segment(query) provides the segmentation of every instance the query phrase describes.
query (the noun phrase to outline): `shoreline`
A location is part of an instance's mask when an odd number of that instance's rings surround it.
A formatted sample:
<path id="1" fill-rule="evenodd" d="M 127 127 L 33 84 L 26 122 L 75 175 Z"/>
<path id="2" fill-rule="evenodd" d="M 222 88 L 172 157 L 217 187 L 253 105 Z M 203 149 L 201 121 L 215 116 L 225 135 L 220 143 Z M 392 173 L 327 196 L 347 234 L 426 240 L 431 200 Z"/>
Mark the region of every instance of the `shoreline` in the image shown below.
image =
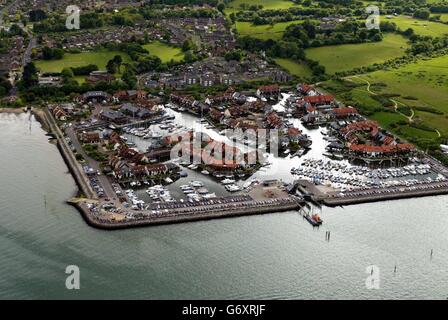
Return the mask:
<path id="1" fill-rule="evenodd" d="M 76 208 L 89 226 L 99 229 L 108 230 L 113 230 L 158 225 L 190 222 L 222 218 L 273 213 L 296 210 L 300 209 L 301 205 L 297 203 L 291 204 L 274 205 L 268 208 L 247 207 L 243 210 L 239 209 L 230 210 L 222 212 L 204 212 L 200 214 L 195 214 L 180 216 L 169 216 L 136 220 L 124 221 L 104 220 L 96 218 L 90 211 L 86 204 L 90 200 L 98 201 L 94 192 L 90 187 L 88 180 L 79 164 L 75 159 L 73 154 L 66 144 L 63 134 L 57 126 L 57 124 L 48 109 L 36 108 L 30 111 L 36 118 L 48 134 L 53 136 L 57 141 L 56 145 L 74 180 L 78 188 L 78 194 L 82 194 L 85 200 L 78 203 L 74 203 L 67 200 L 67 204 Z M 359 204 L 383 201 L 397 200 L 416 197 L 422 197 L 444 195 L 448 194 L 448 188 L 439 188 L 437 189 L 419 190 L 397 193 L 349 197 L 336 197 L 332 198 L 319 196 L 313 192 L 309 194 L 313 200 L 330 207 Z M 24 109 L 2 108 L 0 113 L 25 113 Z M 7 112 L 10 110 L 14 112 Z"/>

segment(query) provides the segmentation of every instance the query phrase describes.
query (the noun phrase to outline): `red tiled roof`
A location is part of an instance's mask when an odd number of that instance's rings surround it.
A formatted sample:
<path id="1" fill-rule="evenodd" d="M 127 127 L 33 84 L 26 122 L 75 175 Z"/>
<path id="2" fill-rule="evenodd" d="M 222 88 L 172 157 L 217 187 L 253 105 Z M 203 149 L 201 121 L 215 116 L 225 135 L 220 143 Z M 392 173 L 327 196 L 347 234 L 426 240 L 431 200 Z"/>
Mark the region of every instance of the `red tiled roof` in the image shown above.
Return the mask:
<path id="1" fill-rule="evenodd" d="M 260 86 L 258 89 L 262 92 L 276 92 L 280 91 L 280 87 L 279 86 L 275 84 L 276 85 L 272 85 Z"/>
<path id="2" fill-rule="evenodd" d="M 411 144 L 406 144 L 388 145 L 376 146 L 368 145 L 360 144 L 362 145 L 357 144 L 353 144 L 348 147 L 352 151 L 358 152 L 375 153 L 395 153 L 401 151 L 410 151 L 414 149 L 415 147 Z"/>
<path id="3" fill-rule="evenodd" d="M 312 104 L 323 103 L 330 103 L 334 101 L 334 97 L 331 95 L 319 95 L 315 96 L 308 96 L 304 97 L 304 100 Z"/>
<path id="4" fill-rule="evenodd" d="M 293 136 L 298 136 L 302 133 L 301 132 L 298 128 L 288 128 L 288 134 L 290 137 Z"/>
<path id="5" fill-rule="evenodd" d="M 350 107 L 343 107 L 339 108 L 334 108 L 333 111 L 336 115 L 345 115 L 354 114 L 358 114 L 358 113 L 357 109 Z"/>

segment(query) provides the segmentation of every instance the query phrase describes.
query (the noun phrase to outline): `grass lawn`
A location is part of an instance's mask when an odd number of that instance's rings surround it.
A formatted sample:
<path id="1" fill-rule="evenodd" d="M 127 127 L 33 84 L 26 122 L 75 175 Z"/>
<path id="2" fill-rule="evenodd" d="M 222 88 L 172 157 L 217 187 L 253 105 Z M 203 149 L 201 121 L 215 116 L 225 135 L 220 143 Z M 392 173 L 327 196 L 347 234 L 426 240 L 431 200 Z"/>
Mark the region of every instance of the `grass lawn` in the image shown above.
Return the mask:
<path id="1" fill-rule="evenodd" d="M 291 59 L 279 58 L 278 58 L 274 60 L 278 65 L 285 69 L 291 74 L 301 78 L 305 78 L 313 76 L 312 75 L 312 73 L 308 66 L 303 63 L 300 63 L 295 61 Z"/>
<path id="2" fill-rule="evenodd" d="M 239 5 L 243 3 L 249 5 L 262 5 L 264 10 L 265 9 L 287 9 L 293 6 L 297 6 L 292 1 L 284 0 L 234 0 L 228 4 L 225 13 L 228 14 L 242 10 L 241 9 Z"/>
<path id="3" fill-rule="evenodd" d="M 43 72 L 61 72 L 64 68 L 85 66 L 89 64 L 94 64 L 98 66 L 99 70 L 106 70 L 106 66 L 108 61 L 112 59 L 116 55 L 120 55 L 124 62 L 131 62 L 130 57 L 126 53 L 115 51 L 108 51 L 103 50 L 99 51 L 85 52 L 77 54 L 66 53 L 62 60 L 48 60 L 50 61 L 39 60 L 35 62 L 36 66 Z"/>
<path id="4" fill-rule="evenodd" d="M 394 99 L 414 109 L 415 114 L 414 119 L 423 121 L 423 123 L 437 129 L 442 133 L 448 134 L 448 56 L 444 56 L 436 58 L 424 60 L 411 64 L 407 65 L 395 70 L 385 71 L 378 71 L 365 75 L 361 76 L 372 83 L 381 83 L 386 85 L 379 90 L 382 93 L 392 93 L 401 95 Z M 440 114 L 418 110 L 421 107 L 430 107 L 444 113 Z"/>
<path id="5" fill-rule="evenodd" d="M 400 131 L 402 132 L 404 136 L 411 137 L 417 137 L 421 139 L 425 139 L 432 140 L 437 138 L 438 136 L 436 132 L 428 131 L 409 126 L 402 126 L 404 127 L 400 127 Z"/>
<path id="6" fill-rule="evenodd" d="M 238 21 L 234 24 L 236 24 L 236 28 L 238 32 L 241 36 L 249 36 L 263 40 L 271 39 L 276 40 L 281 39 L 285 30 L 289 25 L 294 24 L 298 24 L 303 22 L 303 20 L 293 20 L 293 21 L 277 23 L 273 25 L 254 25 L 250 22 L 242 22 Z"/>
<path id="7" fill-rule="evenodd" d="M 385 71 L 377 71 L 362 77 L 370 81 L 385 83 L 387 92 L 401 94 L 402 97 L 411 96 L 417 98 L 417 100 L 404 99 L 399 97 L 397 100 L 410 105 L 423 106 L 430 106 L 443 112 L 448 114 L 448 56 L 444 56 L 436 58 L 424 60 L 404 66 L 395 70 Z"/>
<path id="8" fill-rule="evenodd" d="M 385 112 L 378 112 L 368 118 L 377 121 L 380 125 L 382 127 L 386 129 L 389 129 L 390 124 L 393 123 L 397 122 L 401 120 L 406 120 L 406 118 L 400 114 L 399 113 Z"/>
<path id="9" fill-rule="evenodd" d="M 75 80 L 79 83 L 78 84 L 82 85 L 83 84 L 86 82 L 86 77 L 84 76 L 75 76 L 74 79 Z"/>
<path id="10" fill-rule="evenodd" d="M 448 135 L 448 116 L 447 114 L 441 115 L 417 110 L 416 112 L 415 110 L 415 119 L 419 119 L 423 120 L 423 122 L 428 124 L 432 127 L 437 129 L 438 130 L 443 134 Z"/>
<path id="11" fill-rule="evenodd" d="M 357 67 L 368 66 L 377 63 L 381 63 L 389 59 L 395 58 L 404 55 L 404 52 L 408 45 L 406 39 L 400 35 L 392 34 L 386 34 L 381 42 L 356 44 L 351 44 L 332 46 L 328 46 L 306 49 L 306 55 L 309 59 L 316 60 L 326 68 L 326 72 L 330 74 L 340 71 L 347 71 Z"/>
<path id="12" fill-rule="evenodd" d="M 434 13 L 436 14 L 431 14 L 431 16 L 440 16 L 440 21 L 444 22 L 448 22 L 448 13 Z"/>
<path id="13" fill-rule="evenodd" d="M 172 60 L 176 61 L 180 61 L 184 59 L 184 55 L 180 48 L 174 47 L 158 41 L 155 41 L 151 43 L 143 46 L 143 47 L 149 51 L 150 55 L 153 55 L 159 57 L 162 61 L 163 62 L 168 62 Z"/>
<path id="14" fill-rule="evenodd" d="M 412 28 L 416 34 L 424 36 L 440 37 L 444 35 L 448 35 L 448 25 L 442 24 L 443 23 L 432 22 L 424 20 L 415 19 L 411 17 L 403 16 L 396 16 L 398 17 L 385 18 L 384 21 L 390 21 L 396 23 L 401 30 L 405 30 L 409 28 Z"/>

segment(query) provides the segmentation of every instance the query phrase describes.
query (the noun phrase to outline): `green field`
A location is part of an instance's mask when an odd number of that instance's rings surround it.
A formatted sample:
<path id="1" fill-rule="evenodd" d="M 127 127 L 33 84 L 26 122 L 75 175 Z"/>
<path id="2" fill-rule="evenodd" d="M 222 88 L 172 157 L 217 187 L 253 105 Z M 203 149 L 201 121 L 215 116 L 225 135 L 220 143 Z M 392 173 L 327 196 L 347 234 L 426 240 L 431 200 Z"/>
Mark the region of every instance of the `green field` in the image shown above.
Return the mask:
<path id="1" fill-rule="evenodd" d="M 431 14 L 431 16 L 440 16 L 440 21 L 444 22 L 448 22 L 448 13 L 442 13 L 438 14 Z"/>
<path id="2" fill-rule="evenodd" d="M 378 112 L 368 118 L 377 121 L 380 125 L 382 127 L 386 129 L 390 129 L 390 124 L 402 120 L 406 120 L 406 118 L 398 113 L 386 112 Z"/>
<path id="3" fill-rule="evenodd" d="M 326 81 L 320 84 L 320 88 L 324 89 L 325 92 L 335 95 L 338 100 L 356 108 L 363 114 L 372 114 L 383 111 L 394 111 L 389 108 L 385 108 L 381 103 L 373 98 L 373 95 L 366 91 L 366 83 L 358 79 L 352 78 L 349 80 L 342 81 L 330 80 Z"/>
<path id="4" fill-rule="evenodd" d="M 426 36 L 439 37 L 444 35 L 448 35 L 448 25 L 441 23 L 433 22 L 411 18 L 412 17 L 400 16 L 395 17 L 385 18 L 384 21 L 390 21 L 396 23 L 398 27 L 402 30 L 407 30 L 405 29 L 412 28 L 416 34 Z"/>
<path id="5" fill-rule="evenodd" d="M 297 62 L 291 59 L 278 58 L 274 60 L 277 64 L 286 70 L 291 74 L 301 78 L 305 78 L 313 76 L 312 75 L 311 71 L 308 66 L 302 63 Z"/>
<path id="6" fill-rule="evenodd" d="M 409 126 L 405 126 L 400 128 L 400 130 L 403 134 L 404 136 L 411 137 L 417 137 L 429 140 L 437 139 L 438 135 L 435 131 L 428 131 Z"/>
<path id="7" fill-rule="evenodd" d="M 356 44 L 352 44 L 332 46 L 328 46 L 306 49 L 306 54 L 307 58 L 318 61 L 321 65 L 325 66 L 327 73 L 332 74 L 339 71 L 347 71 L 357 67 L 369 66 L 375 63 L 381 63 L 389 59 L 395 58 L 404 55 L 405 50 L 407 47 L 407 40 L 402 36 L 394 34 L 386 34 L 381 42 Z"/>
<path id="8" fill-rule="evenodd" d="M 130 57 L 126 53 L 115 51 L 106 51 L 103 50 L 99 51 L 86 52 L 77 54 L 66 53 L 62 60 L 48 60 L 50 61 L 39 60 L 35 62 L 37 67 L 43 72 L 55 72 L 53 73 L 61 72 L 64 68 L 85 66 L 89 64 L 94 64 L 98 66 L 99 70 L 106 70 L 106 65 L 108 61 L 112 59 L 116 55 L 120 55 L 124 62 L 131 62 Z"/>
<path id="9" fill-rule="evenodd" d="M 225 12 L 227 14 L 241 10 L 240 6 L 243 2 L 244 3 L 248 5 L 262 5 L 264 10 L 265 9 L 287 9 L 291 7 L 297 5 L 292 2 L 293 1 L 283 0 L 234 0 L 228 4 L 226 9 Z"/>
<path id="10" fill-rule="evenodd" d="M 235 23 L 238 33 L 242 36 L 249 36 L 263 40 L 271 39 L 276 40 L 281 39 L 285 30 L 289 25 L 294 24 L 302 23 L 302 20 L 293 20 L 293 21 L 277 23 L 273 25 L 254 25 L 250 22 L 242 22 L 238 21 Z"/>
<path id="11" fill-rule="evenodd" d="M 402 97 L 412 96 L 418 99 L 417 101 L 403 99 L 401 98 L 396 99 L 405 103 L 423 106 L 431 106 L 439 110 L 448 114 L 448 56 L 444 56 L 436 58 L 424 60 L 404 66 L 398 69 L 389 71 L 379 71 L 363 76 L 367 80 L 375 82 L 381 82 L 387 84 L 387 91 L 401 94 Z"/>
<path id="12" fill-rule="evenodd" d="M 395 70 L 374 72 L 370 74 L 364 75 L 361 77 L 372 83 L 381 83 L 386 86 L 381 89 L 382 93 L 392 93 L 401 95 L 395 98 L 398 102 L 413 108 L 415 113 L 414 119 L 419 120 L 428 125 L 439 130 L 442 133 L 448 134 L 448 56 L 445 56 L 436 58 L 424 60 L 411 64 L 407 65 Z M 421 108 L 433 108 L 445 114 L 439 114 L 432 112 L 427 112 Z"/>
<path id="13" fill-rule="evenodd" d="M 158 41 L 156 41 L 149 44 L 142 46 L 149 51 L 150 55 L 154 55 L 158 57 L 163 61 L 161 62 L 168 62 L 172 60 L 176 61 L 177 62 L 183 60 L 184 56 L 184 55 L 180 48 L 174 47 Z"/>

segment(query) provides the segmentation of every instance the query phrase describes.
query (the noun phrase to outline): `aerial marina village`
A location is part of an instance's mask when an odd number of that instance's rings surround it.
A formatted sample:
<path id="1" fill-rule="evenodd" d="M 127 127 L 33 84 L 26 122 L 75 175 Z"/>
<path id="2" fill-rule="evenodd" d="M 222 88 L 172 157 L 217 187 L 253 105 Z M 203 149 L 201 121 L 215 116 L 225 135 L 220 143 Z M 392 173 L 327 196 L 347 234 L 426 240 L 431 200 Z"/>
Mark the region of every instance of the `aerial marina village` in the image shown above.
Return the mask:
<path id="1" fill-rule="evenodd" d="M 66 30 L 65 24 L 67 1 L 1 1 L 2 11 L 0 66 L 3 111 L 22 110 L 33 113 L 55 142 L 79 189 L 79 193 L 67 201 L 79 210 L 89 225 L 106 230 L 296 210 L 315 228 L 325 221 L 313 208 L 344 206 L 362 203 L 448 194 L 447 133 L 440 129 L 447 114 L 436 106 L 420 105 L 419 90 L 394 94 L 386 93 L 388 84 L 373 78 L 378 73 L 393 72 L 428 59 L 421 49 L 427 39 L 419 35 L 420 27 L 404 29 L 399 23 L 406 19 L 420 21 L 427 19 L 422 13 L 409 17 L 392 5 L 382 4 L 388 14 L 381 31 L 364 27 L 365 13 L 354 10 L 354 0 L 346 11 L 338 7 L 323 6 L 328 1 L 266 1 L 199 3 L 191 7 L 163 2 L 154 5 L 149 1 L 80 1 L 81 29 Z M 323 52 L 364 45 L 384 53 L 384 57 L 350 65 L 336 71 L 326 56 L 318 61 Z M 443 59 L 446 40 L 442 32 L 435 36 L 431 59 Z M 381 45 L 389 41 L 399 44 L 389 56 Z M 441 119 L 433 128 L 426 114 L 437 114 Z M 420 132 L 427 135 L 423 139 L 416 138 Z M 437 12 L 437 7 L 429 7 L 430 12 Z M 433 20 L 441 29 L 444 23 Z M 28 18 L 17 21 L 21 14 Z M 447 83 L 443 75 L 438 81 Z M 277 2 L 285 6 L 275 8 Z"/>

